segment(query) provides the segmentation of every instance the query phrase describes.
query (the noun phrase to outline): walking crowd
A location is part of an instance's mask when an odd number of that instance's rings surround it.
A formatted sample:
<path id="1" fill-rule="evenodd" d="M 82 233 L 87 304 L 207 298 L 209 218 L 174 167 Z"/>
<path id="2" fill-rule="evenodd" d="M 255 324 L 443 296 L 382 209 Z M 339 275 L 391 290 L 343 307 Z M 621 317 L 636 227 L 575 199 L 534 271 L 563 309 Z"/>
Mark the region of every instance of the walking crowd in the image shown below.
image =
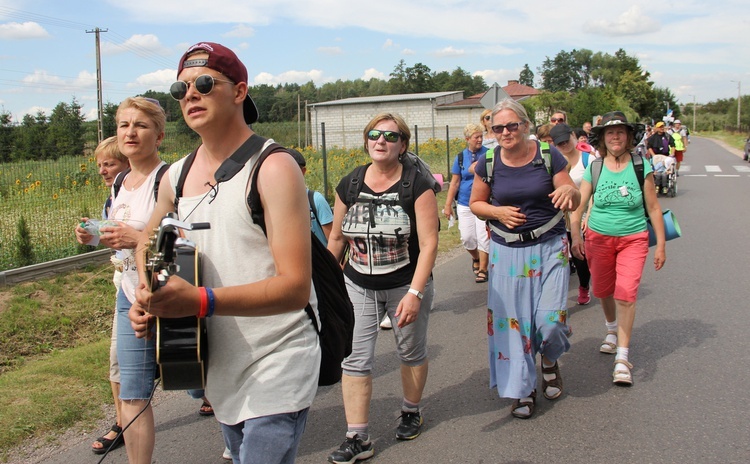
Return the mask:
<path id="1" fill-rule="evenodd" d="M 247 69 L 234 52 L 219 44 L 201 41 L 182 55 L 170 94 L 179 101 L 185 121 L 202 139 L 197 151 L 166 169 L 157 152 L 164 135 L 165 114 L 158 101 L 140 97 L 125 99 L 117 111 L 117 135 L 96 149 L 101 175 L 112 191 L 98 228 L 90 228 L 85 217 L 74 232 L 80 244 L 100 243 L 115 250 L 116 310 L 110 376 L 117 414 L 111 430 L 92 445 L 94 454 L 125 444 L 130 463 L 151 463 L 156 438 L 151 400 L 158 374 L 154 319 L 196 316 L 208 329 L 208 356 L 205 389 L 189 391 L 192 397 L 204 399 L 199 413 L 216 417 L 224 434 L 224 457 L 236 463 L 293 463 L 317 389 L 322 356 L 315 324 L 305 309 L 318 300 L 312 281 L 311 240 L 319 240 L 342 265 L 343 280 L 354 310 L 353 347 L 341 364 L 343 405 L 346 421 L 342 444 L 331 452 L 328 462 L 349 464 L 372 457 L 375 453 L 369 422 L 377 339 L 382 327 L 391 327 L 402 376 L 396 439 L 413 440 L 421 434 L 425 419 L 420 405 L 428 376 L 428 327 L 435 290 L 432 275 L 438 247 L 439 213 L 433 177 L 409 164 L 410 128 L 400 115 L 385 112 L 374 116 L 363 128 L 362 143 L 371 160 L 339 181 L 332 210 L 319 193 L 305 188 L 306 159 L 298 152 L 273 151 L 260 163 L 258 155 L 238 164 L 234 155 L 257 136 L 252 129 L 259 112 L 248 92 Z M 474 282 L 486 287 L 489 384 L 503 398 L 512 398 L 511 416 L 526 420 L 534 415 L 538 388 L 545 399 L 555 401 L 565 392 L 559 360 L 569 349 L 568 288 L 572 273 L 578 274 L 578 305 L 590 304 L 592 295 L 601 301 L 606 331 L 598 351 L 614 355 L 612 379 L 616 385 L 633 385 L 630 347 L 638 290 L 649 249 L 647 219 L 656 233 L 654 266 L 658 271 L 666 261 L 664 224 L 658 199 L 660 172 L 679 172 L 688 137 L 677 120 L 670 135 L 659 121 L 652 136 L 640 140 L 642 129 L 616 110 L 579 129 L 569 127 L 566 112 L 554 111 L 548 123 L 536 128 L 523 106 L 507 98 L 463 129 L 467 147 L 455 156 L 442 215 L 457 220 L 461 242 L 470 257 Z M 211 224 L 209 230 L 186 230 L 181 233 L 200 250 L 200 287 L 175 275 L 156 287 L 146 271 L 147 236 L 169 213 L 183 221 Z M 248 191 L 258 191 L 265 221 L 258 225 L 248 208 Z M 273 140 L 261 139 L 258 152 L 271 147 Z M 646 146 L 646 156 L 637 155 L 636 145 Z M 220 175 L 230 163 L 232 175 Z M 542 382 L 537 379 L 537 354 Z"/>

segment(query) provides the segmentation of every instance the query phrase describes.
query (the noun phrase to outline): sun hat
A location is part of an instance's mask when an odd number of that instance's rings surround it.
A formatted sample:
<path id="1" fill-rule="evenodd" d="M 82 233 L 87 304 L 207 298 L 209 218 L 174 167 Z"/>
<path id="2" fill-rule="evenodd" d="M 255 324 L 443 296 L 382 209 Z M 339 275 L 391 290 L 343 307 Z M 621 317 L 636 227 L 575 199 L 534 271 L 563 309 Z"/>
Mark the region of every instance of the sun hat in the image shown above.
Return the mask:
<path id="1" fill-rule="evenodd" d="M 248 74 L 246 68 L 233 51 L 220 44 L 211 42 L 200 42 L 190 47 L 182 56 L 179 62 L 177 74 L 178 78 L 184 68 L 193 67 L 207 67 L 219 72 L 235 83 L 248 83 Z M 247 124 L 252 124 L 258 121 L 258 109 L 248 92 L 244 101 L 243 110 L 244 119 Z M 201 51 L 208 54 L 208 59 L 188 59 L 188 56 L 197 51 Z"/>
<path id="2" fill-rule="evenodd" d="M 600 124 L 592 127 L 591 131 L 594 135 L 599 136 L 602 130 L 606 127 L 610 127 L 620 125 L 625 125 L 630 131 L 635 131 L 635 126 L 627 121 L 625 114 L 620 111 L 613 111 L 603 115 Z"/>
<path id="3" fill-rule="evenodd" d="M 553 141 L 556 145 L 560 143 L 569 141 L 570 135 L 574 131 L 566 123 L 560 123 L 552 127 L 550 131 L 550 137 L 552 137 Z"/>
<path id="4" fill-rule="evenodd" d="M 681 124 L 681 121 L 678 119 L 674 121 L 674 124 Z"/>
<path id="5" fill-rule="evenodd" d="M 665 125 L 666 124 L 662 121 L 657 122 L 654 126 L 656 128 L 660 127 L 664 127 Z"/>

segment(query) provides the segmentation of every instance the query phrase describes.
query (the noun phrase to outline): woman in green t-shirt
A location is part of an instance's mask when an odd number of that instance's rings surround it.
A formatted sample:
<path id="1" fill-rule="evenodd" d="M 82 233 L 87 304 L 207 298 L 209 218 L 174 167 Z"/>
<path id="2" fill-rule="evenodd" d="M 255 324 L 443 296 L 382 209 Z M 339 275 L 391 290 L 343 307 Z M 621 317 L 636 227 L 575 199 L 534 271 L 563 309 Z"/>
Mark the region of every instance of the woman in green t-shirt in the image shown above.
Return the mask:
<path id="1" fill-rule="evenodd" d="M 612 382 L 619 385 L 632 385 L 632 365 L 628 359 L 638 289 L 648 252 L 648 236 L 644 206 L 654 228 L 657 239 L 654 264 L 656 270 L 661 269 L 666 261 L 664 226 L 661 209 L 656 196 L 653 175 L 648 161 L 643 163 L 643 189 L 636 173 L 631 152 L 634 146 L 635 129 L 622 112 L 616 111 L 604 115 L 600 124 L 591 129 L 598 139 L 598 149 L 602 156 L 599 175 L 592 187 L 592 168 L 595 164 L 589 164 L 580 186 L 581 206 L 571 216 L 572 253 L 579 259 L 587 258 L 592 277 L 592 289 L 595 297 L 600 298 L 606 320 L 607 334 L 600 347 L 600 352 L 616 355 Z M 581 217 L 593 194 L 593 201 L 584 228 L 586 237 L 585 244 L 582 237 Z"/>

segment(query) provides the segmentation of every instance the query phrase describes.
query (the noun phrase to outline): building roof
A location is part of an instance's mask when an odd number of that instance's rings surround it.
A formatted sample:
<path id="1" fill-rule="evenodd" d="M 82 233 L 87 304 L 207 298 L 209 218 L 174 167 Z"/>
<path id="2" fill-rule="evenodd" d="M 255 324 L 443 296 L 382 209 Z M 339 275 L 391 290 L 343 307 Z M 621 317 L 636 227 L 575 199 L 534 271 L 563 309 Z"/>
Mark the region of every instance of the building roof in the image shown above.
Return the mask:
<path id="1" fill-rule="evenodd" d="M 463 93 L 460 91 L 448 91 L 446 92 L 435 92 L 408 94 L 389 95 L 362 97 L 355 97 L 318 103 L 310 104 L 311 107 L 318 106 L 327 106 L 342 105 L 357 104 L 378 103 L 399 101 L 422 100 L 433 99 Z"/>
<path id="2" fill-rule="evenodd" d="M 521 84 L 514 80 L 510 80 L 502 89 L 509 96 L 517 101 L 539 94 L 541 92 L 531 87 Z M 440 108 L 467 108 L 482 107 L 481 100 L 487 92 L 483 92 L 467 97 L 466 99 L 442 105 L 440 105 Z"/>

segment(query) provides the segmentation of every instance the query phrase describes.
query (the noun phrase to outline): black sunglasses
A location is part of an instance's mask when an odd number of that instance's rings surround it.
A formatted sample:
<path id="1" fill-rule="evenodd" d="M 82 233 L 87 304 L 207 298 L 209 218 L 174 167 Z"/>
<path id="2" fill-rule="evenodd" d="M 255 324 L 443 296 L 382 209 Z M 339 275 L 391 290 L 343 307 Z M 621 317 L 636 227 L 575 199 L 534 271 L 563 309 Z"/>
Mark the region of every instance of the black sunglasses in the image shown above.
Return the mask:
<path id="1" fill-rule="evenodd" d="M 492 131 L 496 134 L 502 134 L 506 128 L 509 132 L 514 132 L 519 129 L 520 125 L 525 124 L 522 122 L 516 122 L 503 125 L 495 125 L 491 127 Z"/>
<path id="2" fill-rule="evenodd" d="M 554 118 L 550 118 L 550 121 L 554 123 L 555 122 L 565 122 L 565 119 L 563 118 L 556 118 L 552 117 Z"/>
<path id="3" fill-rule="evenodd" d="M 402 135 L 400 132 L 390 131 L 383 131 L 374 129 L 369 131 L 367 135 L 368 139 L 373 141 L 377 141 L 380 137 L 382 135 L 387 142 L 396 143 Z"/>
<path id="4" fill-rule="evenodd" d="M 195 88 L 201 95 L 208 95 L 213 89 L 216 82 L 224 82 L 234 84 L 232 81 L 224 79 L 217 78 L 207 74 L 198 76 L 193 82 L 189 82 L 179 80 L 173 83 L 170 88 L 170 94 L 175 100 L 179 101 L 183 99 L 186 95 L 191 83 L 195 84 Z"/>
<path id="5" fill-rule="evenodd" d="M 486 115 L 485 117 L 484 115 L 484 120 L 488 121 L 492 118 L 491 117 L 490 115 Z"/>

